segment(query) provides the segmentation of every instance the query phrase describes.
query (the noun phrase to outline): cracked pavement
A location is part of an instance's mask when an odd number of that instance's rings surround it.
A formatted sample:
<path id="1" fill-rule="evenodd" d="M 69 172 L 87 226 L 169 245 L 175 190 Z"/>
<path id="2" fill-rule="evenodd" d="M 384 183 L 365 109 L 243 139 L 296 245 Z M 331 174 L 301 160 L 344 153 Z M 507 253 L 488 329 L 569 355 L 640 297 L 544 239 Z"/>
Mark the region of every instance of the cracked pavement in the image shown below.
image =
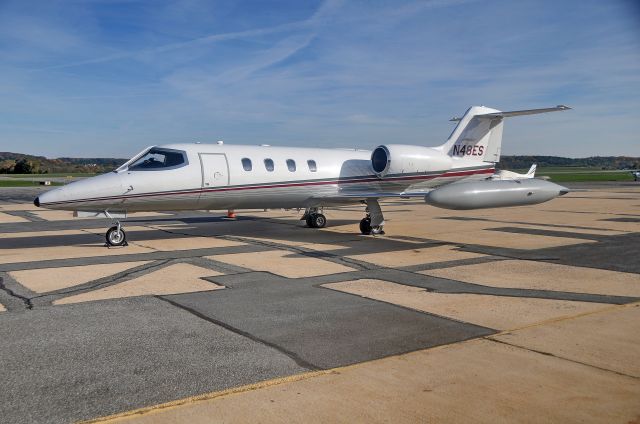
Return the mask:
<path id="1" fill-rule="evenodd" d="M 486 301 L 494 315 L 509 322 L 509 314 L 531 315 L 529 326 L 636 303 L 640 300 L 640 265 L 634 259 L 640 254 L 640 234 L 632 206 L 640 196 L 640 189 L 625 187 L 615 197 L 608 186 L 589 195 L 566 196 L 559 205 L 552 203 L 509 215 L 506 211 L 470 213 L 442 212 L 415 202 L 387 202 L 388 237 L 364 237 L 355 233 L 360 215 L 354 207 L 326 211 L 330 226 L 322 230 L 304 228 L 296 211 L 248 211 L 233 221 L 204 212 L 174 213 L 158 216 L 136 216 L 127 220 L 129 248 L 109 249 L 101 247 L 108 221 L 92 219 L 47 219 L 46 213 L 35 216 L 22 201 L 33 194 L 26 190 L 0 190 L 0 209 L 29 221 L 0 223 L 0 304 L 7 310 L 0 313 L 1 362 L 0 384 L 7 389 L 0 406 L 0 415 L 11 422 L 67 422 L 96 418 L 194 396 L 313 371 L 336 369 L 477 339 L 509 344 L 500 328 L 484 325 L 483 312 L 469 312 L 468 301 Z M 167 282 L 142 295 L 129 293 L 127 282 L 148 276 Z M 70 267 L 83 267 L 89 276 L 69 286 L 55 288 Z M 640 377 L 597 363 L 552 353 L 558 357 L 635 379 Z M 541 264 L 540 275 L 519 275 L 517 262 Z M 564 280 L 573 271 L 587 275 L 592 269 L 594 281 L 572 281 Z M 176 264 L 188 264 L 194 276 L 170 274 Z M 53 303 L 82 293 L 89 301 L 59 305 Z M 104 266 L 134 263 L 124 270 L 105 273 Z M 493 267 L 503 263 L 512 275 L 497 275 Z M 480 270 L 485 279 L 481 283 L 465 269 Z M 453 273 L 446 278 L 428 274 L 445 270 Z M 608 198 L 610 209 L 604 209 L 598 198 Z M 109 298 L 90 297 L 110 289 Z M 550 353 L 532 347 L 531 352 L 543 356 Z M 541 284 L 557 279 L 557 287 Z M 528 349 L 524 341 L 517 346 Z"/>

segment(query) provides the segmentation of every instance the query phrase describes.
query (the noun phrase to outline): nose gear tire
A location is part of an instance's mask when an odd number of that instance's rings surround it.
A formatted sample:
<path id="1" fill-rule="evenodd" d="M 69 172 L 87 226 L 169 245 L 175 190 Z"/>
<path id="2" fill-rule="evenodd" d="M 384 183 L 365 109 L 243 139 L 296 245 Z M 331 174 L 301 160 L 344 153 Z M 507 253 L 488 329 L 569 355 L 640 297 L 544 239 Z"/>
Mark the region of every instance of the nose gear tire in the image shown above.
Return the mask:
<path id="1" fill-rule="evenodd" d="M 119 230 L 118 226 L 113 226 L 107 231 L 106 236 L 106 242 L 108 246 L 123 246 L 127 245 L 126 239 L 126 235 L 125 231 L 121 228 Z"/>

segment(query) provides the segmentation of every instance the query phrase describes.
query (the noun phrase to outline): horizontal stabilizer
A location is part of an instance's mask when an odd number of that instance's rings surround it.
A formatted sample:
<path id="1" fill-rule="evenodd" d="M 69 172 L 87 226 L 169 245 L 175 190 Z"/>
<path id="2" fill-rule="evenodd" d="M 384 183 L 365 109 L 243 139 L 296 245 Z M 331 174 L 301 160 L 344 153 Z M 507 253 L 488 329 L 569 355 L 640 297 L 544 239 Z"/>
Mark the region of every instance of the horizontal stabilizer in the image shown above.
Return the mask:
<path id="1" fill-rule="evenodd" d="M 563 105 L 559 105 L 551 108 L 531 109 L 527 110 L 511 111 L 505 111 L 485 114 L 475 115 L 479 118 L 501 118 L 517 116 L 529 115 L 560 111 L 568 110 L 572 109 L 570 107 Z"/>

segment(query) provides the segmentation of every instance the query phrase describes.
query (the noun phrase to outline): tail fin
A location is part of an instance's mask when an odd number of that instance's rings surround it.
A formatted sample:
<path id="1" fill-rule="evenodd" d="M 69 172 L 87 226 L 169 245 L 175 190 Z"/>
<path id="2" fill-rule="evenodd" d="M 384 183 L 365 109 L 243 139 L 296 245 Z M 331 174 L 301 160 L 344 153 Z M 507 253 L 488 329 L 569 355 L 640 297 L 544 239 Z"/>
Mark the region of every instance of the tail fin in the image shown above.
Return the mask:
<path id="1" fill-rule="evenodd" d="M 494 180 L 517 180 L 530 179 L 534 178 L 535 172 L 537 165 L 534 163 L 526 174 L 522 174 L 511 171 L 505 170 L 499 170 L 494 174 L 487 179 Z"/>
<path id="2" fill-rule="evenodd" d="M 503 119 L 508 117 L 543 113 L 571 109 L 566 106 L 561 105 L 551 108 L 537 109 L 503 112 L 483 106 L 474 106 L 468 109 L 462 118 L 453 118 L 458 124 L 446 142 L 437 148 L 451 156 L 463 160 L 491 162 L 498 162 L 500 158 L 503 128 Z"/>
<path id="3" fill-rule="evenodd" d="M 537 164 L 532 164 L 531 168 L 529 170 L 526 175 L 528 179 L 529 178 L 534 178 L 537 166 Z"/>

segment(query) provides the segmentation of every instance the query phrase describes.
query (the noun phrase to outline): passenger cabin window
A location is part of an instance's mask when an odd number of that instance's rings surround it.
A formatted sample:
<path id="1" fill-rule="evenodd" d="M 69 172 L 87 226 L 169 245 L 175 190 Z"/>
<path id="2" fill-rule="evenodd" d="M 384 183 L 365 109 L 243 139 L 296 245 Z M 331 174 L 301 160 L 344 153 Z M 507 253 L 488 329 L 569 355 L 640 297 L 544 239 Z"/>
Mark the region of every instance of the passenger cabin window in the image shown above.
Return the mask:
<path id="1" fill-rule="evenodd" d="M 270 172 L 274 171 L 274 163 L 272 159 L 265 159 L 264 162 L 266 170 Z"/>
<path id="2" fill-rule="evenodd" d="M 128 167 L 128 171 L 145 171 L 160 170 L 176 168 L 186 165 L 188 163 L 185 152 L 176 150 L 156 148 L 152 148 Z"/>
<path id="3" fill-rule="evenodd" d="M 294 160 L 290 159 L 289 158 L 286 162 L 288 170 L 291 172 L 295 172 L 296 170 L 296 165 Z"/>
<path id="4" fill-rule="evenodd" d="M 315 161 L 313 160 L 308 160 L 307 163 L 310 171 L 312 172 L 316 172 L 317 170 L 317 166 Z"/>
<path id="5" fill-rule="evenodd" d="M 251 171 L 252 169 L 252 164 L 251 160 L 247 158 L 244 158 L 241 160 L 243 168 L 246 171 Z"/>

